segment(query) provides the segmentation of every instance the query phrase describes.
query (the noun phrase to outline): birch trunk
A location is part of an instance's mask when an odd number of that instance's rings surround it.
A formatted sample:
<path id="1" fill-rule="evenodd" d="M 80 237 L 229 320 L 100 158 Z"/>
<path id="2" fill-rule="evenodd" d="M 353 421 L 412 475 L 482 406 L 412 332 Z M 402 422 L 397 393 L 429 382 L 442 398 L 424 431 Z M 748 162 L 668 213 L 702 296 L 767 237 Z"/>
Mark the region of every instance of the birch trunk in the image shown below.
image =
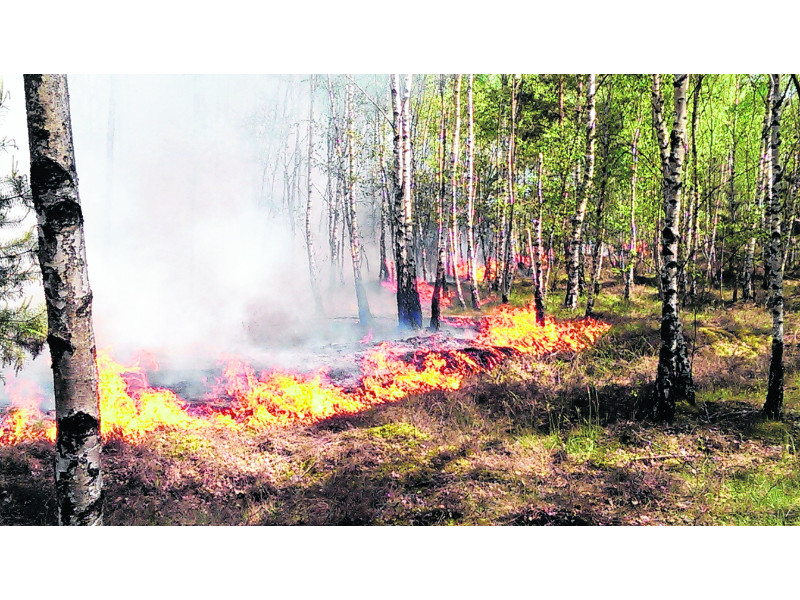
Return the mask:
<path id="1" fill-rule="evenodd" d="M 471 292 L 471 298 L 473 309 L 480 310 L 480 302 L 478 286 L 476 276 L 476 255 L 474 235 L 474 205 L 475 195 L 474 172 L 474 147 L 475 143 L 474 122 L 474 109 L 473 96 L 474 74 L 469 74 L 468 79 L 467 101 L 468 107 L 467 170 L 467 255 Z"/>
<path id="2" fill-rule="evenodd" d="M 55 396 L 57 433 L 54 466 L 58 520 L 60 525 L 102 525 L 103 509 L 99 400 L 97 383 L 96 352 L 92 321 L 92 298 L 87 269 L 82 216 L 73 146 L 67 79 L 62 75 L 25 75 L 24 79 L 31 166 L 29 175 L 38 223 L 38 257 L 42 274 L 48 318 L 48 344 L 51 354 Z"/>
<path id="3" fill-rule="evenodd" d="M 444 223 L 445 181 L 445 146 L 446 142 L 445 127 L 446 115 L 444 97 L 444 82 L 443 77 L 440 81 L 440 94 L 441 106 L 438 153 L 437 160 L 439 187 L 438 188 L 437 211 L 437 253 L 436 274 L 432 298 L 430 328 L 436 331 L 440 329 L 440 298 L 444 288 L 446 274 L 445 267 L 445 227 Z"/>
<path id="4" fill-rule="evenodd" d="M 704 76 L 702 74 L 697 76 L 693 99 L 691 134 L 692 162 L 692 186 L 691 190 L 692 208 L 688 241 L 689 249 L 687 254 L 688 258 L 688 274 L 690 286 L 689 294 L 692 299 L 697 297 L 697 251 L 699 235 L 698 225 L 700 201 L 696 133 L 698 116 L 699 96 Z"/>
<path id="5" fill-rule="evenodd" d="M 540 152 L 538 156 L 537 175 L 537 183 L 538 217 L 536 221 L 533 251 L 532 256 L 534 276 L 534 303 L 536 314 L 537 324 L 544 325 L 545 318 L 544 301 L 544 284 L 543 280 L 541 255 L 542 251 L 542 229 L 543 207 L 543 156 Z"/>
<path id="6" fill-rule="evenodd" d="M 603 117 L 601 121 L 602 134 L 601 139 L 601 150 L 602 167 L 600 175 L 600 182 L 596 205 L 595 218 L 595 228 L 594 243 L 592 249 L 592 268 L 590 276 L 590 282 L 587 295 L 587 302 L 585 316 L 590 317 L 594 315 L 593 310 L 596 297 L 601 289 L 599 283 L 602 270 L 604 240 L 605 232 L 604 220 L 605 216 L 604 208 L 610 172 L 609 164 L 611 148 L 611 134 L 609 128 L 609 118 L 611 98 L 612 98 L 610 89 L 603 110 Z"/>
<path id="7" fill-rule="evenodd" d="M 462 75 L 458 74 L 455 81 L 454 98 L 454 109 L 455 117 L 451 158 L 451 220 L 450 243 L 451 260 L 453 265 L 453 274 L 457 293 L 457 297 L 460 307 L 465 307 L 464 297 L 458 272 L 459 256 L 459 244 L 457 210 L 458 188 L 458 172 L 461 113 L 461 107 L 460 103 Z"/>
<path id="8" fill-rule="evenodd" d="M 339 239 L 340 234 L 339 229 L 340 220 L 345 220 L 344 210 L 340 212 L 342 205 L 342 181 L 341 167 L 343 159 L 343 152 L 341 146 L 341 138 L 336 118 L 336 106 L 335 95 L 332 78 L 328 74 L 327 79 L 331 115 L 330 119 L 329 136 L 333 140 L 329 140 L 329 177 L 328 181 L 329 189 L 329 243 L 331 264 L 330 279 L 330 289 L 334 287 L 337 269 L 342 280 L 344 269 L 337 264 L 341 250 Z"/>
<path id="9" fill-rule="evenodd" d="M 674 75 L 674 117 L 670 142 L 670 149 L 664 174 L 664 223 L 662 231 L 662 261 L 661 278 L 664 297 L 662 307 L 661 342 L 655 392 L 649 414 L 656 420 L 670 421 L 674 418 L 677 401 L 683 400 L 694 401 L 694 392 L 690 366 L 687 359 L 678 310 L 677 293 L 679 222 L 682 189 L 681 172 L 686 146 L 686 134 L 688 74 Z M 660 110 L 654 92 L 654 114 Z"/>
<path id="10" fill-rule="evenodd" d="M 355 199 L 354 143 L 354 133 L 353 129 L 354 117 L 352 102 L 352 84 L 348 83 L 346 87 L 347 136 L 348 158 L 348 184 L 347 205 L 351 255 L 360 325 L 365 326 L 371 322 L 371 316 L 366 292 L 363 285 L 361 269 L 362 249 Z"/>
<path id="11" fill-rule="evenodd" d="M 638 127 L 635 131 L 631 147 L 632 152 L 631 179 L 630 231 L 630 244 L 627 258 L 628 264 L 625 279 L 624 299 L 629 301 L 634 282 L 635 268 L 638 255 L 637 244 L 637 235 L 635 214 L 636 202 L 636 194 L 638 163 L 638 139 L 641 131 Z"/>
<path id="12" fill-rule="evenodd" d="M 520 82 L 520 75 L 513 75 L 511 85 L 510 130 L 508 142 L 507 159 L 507 193 L 509 212 L 505 244 L 504 271 L 503 270 L 501 297 L 502 303 L 508 303 L 512 280 L 516 265 L 514 249 L 512 241 L 514 229 L 515 189 L 515 148 L 516 126 L 517 95 Z"/>
<path id="13" fill-rule="evenodd" d="M 312 222 L 312 173 L 313 151 L 313 116 L 314 98 L 316 87 L 315 75 L 311 75 L 310 84 L 310 105 L 309 110 L 308 133 L 307 182 L 307 199 L 305 215 L 305 223 L 306 245 L 311 289 L 317 312 L 321 314 L 323 310 L 322 299 L 318 288 L 315 264 L 311 220 Z"/>
<path id="14" fill-rule="evenodd" d="M 596 74 L 590 74 L 587 89 L 587 146 L 584 173 L 577 196 L 577 203 L 575 215 L 572 219 L 572 231 L 570 237 L 567 258 L 567 272 L 568 280 L 564 306 L 572 310 L 577 308 L 580 275 L 579 271 L 582 249 L 582 237 L 585 214 L 588 198 L 592 195 L 594 170 L 596 122 L 595 98 L 596 90 Z"/>
<path id="15" fill-rule="evenodd" d="M 767 213 L 770 229 L 770 238 L 768 248 L 769 282 L 768 293 L 768 305 L 772 313 L 772 348 L 766 400 L 763 410 L 765 415 L 770 418 L 778 418 L 782 412 L 784 392 L 784 368 L 783 363 L 784 341 L 784 313 L 782 259 L 782 233 L 781 222 L 783 209 L 779 190 L 783 175 L 783 170 L 780 164 L 780 126 L 782 97 L 780 91 L 780 75 L 774 74 L 770 76 L 769 96 L 772 107 L 770 125 L 770 152 L 766 165 L 767 169 Z"/>
<path id="16" fill-rule="evenodd" d="M 413 236 L 413 212 L 411 194 L 411 174 L 412 170 L 409 128 L 411 75 L 407 75 L 402 101 L 399 94 L 399 75 L 392 75 L 391 84 L 394 124 L 395 132 L 394 143 L 396 168 L 394 173 L 395 193 L 395 263 L 397 290 L 398 320 L 400 329 L 417 329 L 422 327 L 422 313 L 417 287 Z"/>

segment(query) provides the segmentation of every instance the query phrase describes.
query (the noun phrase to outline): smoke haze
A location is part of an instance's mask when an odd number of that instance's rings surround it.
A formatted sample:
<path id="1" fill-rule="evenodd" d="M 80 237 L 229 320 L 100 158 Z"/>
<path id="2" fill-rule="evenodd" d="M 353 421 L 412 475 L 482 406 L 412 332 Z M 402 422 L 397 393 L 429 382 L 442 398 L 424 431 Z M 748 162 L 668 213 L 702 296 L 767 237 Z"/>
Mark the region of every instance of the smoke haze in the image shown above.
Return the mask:
<path id="1" fill-rule="evenodd" d="M 354 332 L 343 324 L 357 314 L 354 291 L 349 283 L 327 295 L 328 274 L 321 269 L 319 278 L 325 297 L 326 320 L 315 314 L 310 288 L 302 222 L 298 219 L 294 236 L 283 204 L 281 168 L 269 174 L 288 135 L 301 145 L 303 204 L 305 196 L 305 150 L 308 113 L 308 85 L 301 76 L 69 76 L 72 124 L 80 193 L 84 214 L 89 275 L 94 295 L 94 327 L 98 349 L 108 348 L 117 359 L 125 362 L 139 350 L 152 351 L 166 368 L 183 369 L 211 367 L 222 354 L 238 354 L 257 362 L 279 364 L 291 361 L 292 348 L 353 339 Z M 22 172 L 29 171 L 22 76 L 3 77 L 10 98 L 0 137 L 15 137 L 19 151 L 15 153 Z M 315 168 L 314 227 L 318 264 L 327 263 L 327 222 L 323 220 L 324 173 Z M 49 398 L 53 393 L 47 351 L 20 374 L 41 382 Z M 373 289 L 369 299 L 374 313 L 392 316 L 393 296 Z M 325 148 L 317 131 L 317 160 L 325 160 Z M 364 279 L 377 279 L 377 257 L 368 258 L 373 270 Z M 345 276 L 352 277 L 349 256 L 345 260 Z M 40 303 L 44 296 L 38 287 L 33 292 Z M 315 108 L 317 122 L 325 106 Z"/>

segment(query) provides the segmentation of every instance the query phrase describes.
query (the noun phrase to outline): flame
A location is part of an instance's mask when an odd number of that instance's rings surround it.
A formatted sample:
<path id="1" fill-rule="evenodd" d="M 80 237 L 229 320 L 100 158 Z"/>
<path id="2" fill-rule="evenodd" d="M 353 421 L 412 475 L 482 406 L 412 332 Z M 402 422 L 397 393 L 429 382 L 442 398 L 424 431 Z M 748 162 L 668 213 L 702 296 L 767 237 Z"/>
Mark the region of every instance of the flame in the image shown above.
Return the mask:
<path id="1" fill-rule="evenodd" d="M 417 290 L 420 298 L 420 302 L 424 305 L 430 305 L 432 301 L 435 286 L 423 280 L 418 279 L 416 282 Z M 440 307 L 444 308 L 450 306 L 455 295 L 454 291 L 440 291 Z M 381 285 L 395 294 L 397 293 L 397 285 L 395 281 L 391 280 L 381 282 Z"/>
<path id="2" fill-rule="evenodd" d="M 117 437 L 133 442 L 141 441 L 150 433 L 161 428 L 167 428 L 179 430 L 195 430 L 207 427 L 209 423 L 201 418 L 190 415 L 187 409 L 187 403 L 170 390 L 148 387 L 145 371 L 138 362 L 128 368 L 118 364 L 104 351 L 98 351 L 97 360 L 101 423 L 101 434 L 104 438 Z"/>
<path id="3" fill-rule="evenodd" d="M 4 418 L 0 423 L 0 445 L 11 445 L 30 440 L 47 440 L 54 442 L 56 437 L 55 422 L 46 418 L 39 408 L 44 399 L 44 394 L 34 382 L 13 377 L 9 377 L 6 383 L 6 389 L 11 401 L 11 407 Z"/>
<path id="4" fill-rule="evenodd" d="M 337 414 L 355 413 L 364 408 L 360 401 L 329 381 L 324 370 L 307 376 L 278 371 L 262 373 L 258 378 L 250 366 L 235 359 L 225 368 L 226 393 L 235 399 L 231 411 L 234 420 L 245 427 L 259 431 L 302 424 L 309 424 Z"/>
<path id="5" fill-rule="evenodd" d="M 476 268 L 476 280 L 478 283 L 493 279 L 496 275 L 497 269 L 497 261 L 493 258 L 489 258 L 484 265 Z"/>
<path id="6" fill-rule="evenodd" d="M 610 325 L 588 317 L 580 320 L 558 322 L 550 317 L 546 317 L 544 326 L 537 326 L 535 311 L 530 308 L 517 308 L 501 306 L 494 309 L 481 323 L 476 341 L 482 345 L 492 347 L 510 347 L 522 353 L 538 356 L 559 351 L 580 351 L 595 343 L 599 338 L 610 329 Z"/>
<path id="7" fill-rule="evenodd" d="M 472 348 L 424 350 L 404 354 L 398 345 L 384 342 L 370 349 L 362 359 L 360 385 L 347 389 L 332 382 L 324 369 L 307 375 L 277 370 L 257 373 L 251 366 L 238 359 L 229 360 L 208 399 L 213 401 L 200 406 L 192 406 L 168 389 L 149 387 L 144 369 L 138 361 L 128 367 L 117 363 L 106 352 L 98 351 L 97 362 L 102 438 L 119 438 L 136 444 L 159 429 L 199 432 L 223 429 L 235 431 L 259 431 L 311 424 L 338 414 L 352 414 L 376 405 L 399 400 L 409 395 L 435 390 L 455 390 L 460 388 L 465 377 L 488 370 L 506 357 L 515 353 L 539 356 L 558 351 L 580 351 L 591 345 L 611 327 L 592 318 L 562 322 L 547 318 L 544 326 L 537 325 L 533 309 L 501 306 L 494 309 L 479 322 L 470 322 L 479 329 Z M 9 382 L 7 386 L 13 405 L 0 422 L 0 446 L 38 439 L 55 440 L 55 424 L 38 410 L 44 395 L 29 384 Z M 154 368 L 158 364 L 148 357 L 147 364 Z"/>

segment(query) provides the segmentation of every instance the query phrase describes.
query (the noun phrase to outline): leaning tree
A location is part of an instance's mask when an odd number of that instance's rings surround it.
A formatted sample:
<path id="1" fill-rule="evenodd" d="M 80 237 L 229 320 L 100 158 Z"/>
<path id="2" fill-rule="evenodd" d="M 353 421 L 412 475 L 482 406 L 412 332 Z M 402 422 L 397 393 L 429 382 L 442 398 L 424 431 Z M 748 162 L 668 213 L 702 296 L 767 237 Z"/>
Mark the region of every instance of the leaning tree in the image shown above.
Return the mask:
<path id="1" fill-rule="evenodd" d="M 39 242 L 38 255 L 43 280 L 48 320 L 47 341 L 51 355 L 56 406 L 56 425 L 55 480 L 59 525 L 102 525 L 102 483 L 100 421 L 95 348 L 92 320 L 92 294 L 89 283 L 83 231 L 83 216 L 78 190 L 78 181 L 74 155 L 67 80 L 65 75 L 26 75 L 24 79 L 31 164 L 31 186 L 38 223 Z"/>

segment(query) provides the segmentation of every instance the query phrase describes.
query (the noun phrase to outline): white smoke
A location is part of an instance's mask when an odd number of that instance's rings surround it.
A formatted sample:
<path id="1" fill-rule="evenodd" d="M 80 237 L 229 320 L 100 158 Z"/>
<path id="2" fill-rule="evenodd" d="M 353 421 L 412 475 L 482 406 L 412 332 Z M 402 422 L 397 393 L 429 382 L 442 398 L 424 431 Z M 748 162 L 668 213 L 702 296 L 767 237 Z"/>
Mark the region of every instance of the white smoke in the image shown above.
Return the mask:
<path id="1" fill-rule="evenodd" d="M 94 295 L 94 327 L 98 348 L 107 348 L 121 361 L 143 349 L 153 352 L 168 368 L 206 368 L 222 354 L 236 354 L 275 363 L 289 363 L 285 349 L 353 339 L 359 332 L 342 324 L 357 314 L 354 292 L 350 283 L 328 294 L 328 274 L 321 269 L 319 280 L 324 291 L 325 319 L 315 312 L 309 281 L 302 220 L 298 220 L 294 236 L 281 204 L 282 167 L 276 170 L 273 185 L 265 185 L 265 157 L 274 161 L 289 131 L 305 145 L 308 110 L 308 85 L 300 76 L 70 76 L 68 80 L 80 198 L 83 206 L 89 275 Z M 5 85 L 12 95 L 3 134 L 17 139 L 20 169 L 27 172 L 28 154 L 22 76 L 6 76 Z M 328 261 L 326 226 L 323 211 L 324 174 L 315 168 L 315 244 L 320 264 Z M 373 312 L 392 319 L 393 297 L 376 286 L 369 295 Z M 49 357 L 44 355 L 22 373 L 49 385 Z M 377 251 L 370 250 L 371 279 L 377 279 Z M 325 160 L 325 149 L 319 132 L 315 134 L 320 143 L 317 160 Z M 345 257 L 345 281 L 352 278 L 349 255 Z M 316 108 L 317 119 L 326 107 L 320 100 Z"/>

